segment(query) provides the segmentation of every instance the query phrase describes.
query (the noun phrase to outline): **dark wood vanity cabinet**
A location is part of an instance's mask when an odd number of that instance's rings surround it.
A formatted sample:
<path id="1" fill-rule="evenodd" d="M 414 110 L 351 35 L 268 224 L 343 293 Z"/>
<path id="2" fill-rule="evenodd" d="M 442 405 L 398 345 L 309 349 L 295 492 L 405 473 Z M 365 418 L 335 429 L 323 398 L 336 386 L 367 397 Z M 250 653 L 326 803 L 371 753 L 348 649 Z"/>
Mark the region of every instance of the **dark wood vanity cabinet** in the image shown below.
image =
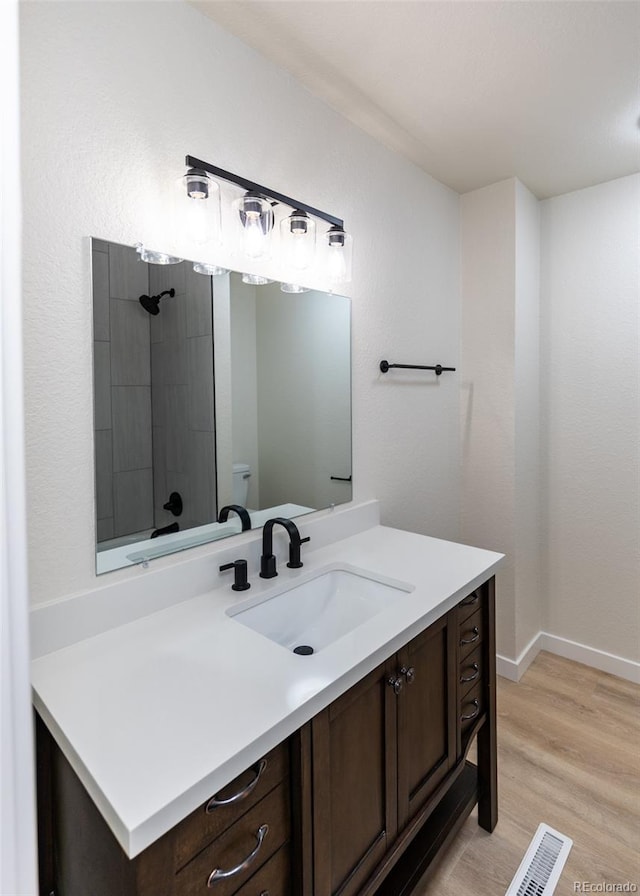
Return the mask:
<path id="1" fill-rule="evenodd" d="M 38 726 L 40 861 L 40 896 L 164 896 L 196 896 L 208 893 L 225 896 L 292 896 L 292 856 L 301 849 L 292 843 L 292 789 L 290 769 L 290 741 L 281 744 L 205 803 L 135 858 L 129 861 L 64 756 L 39 721 Z"/>
<path id="2" fill-rule="evenodd" d="M 41 896 L 205 896 L 407 896 L 422 875 L 432 867 L 477 803 L 479 824 L 490 832 L 497 822 L 494 584 L 489 580 L 313 718 L 310 722 L 132 860 L 128 860 L 84 789 L 42 723 L 38 722 Z M 465 760 L 470 744 L 477 734 L 477 766 Z"/>
<path id="3" fill-rule="evenodd" d="M 312 770 L 311 802 L 313 823 L 312 847 L 305 862 L 314 869 L 302 893 L 311 896 L 405 896 L 435 863 L 475 805 L 479 804 L 479 824 L 491 832 L 497 821 L 494 582 L 492 578 L 466 597 L 456 606 L 312 720 L 308 762 Z M 478 765 L 467 762 L 466 755 L 474 736 L 478 737 Z"/>

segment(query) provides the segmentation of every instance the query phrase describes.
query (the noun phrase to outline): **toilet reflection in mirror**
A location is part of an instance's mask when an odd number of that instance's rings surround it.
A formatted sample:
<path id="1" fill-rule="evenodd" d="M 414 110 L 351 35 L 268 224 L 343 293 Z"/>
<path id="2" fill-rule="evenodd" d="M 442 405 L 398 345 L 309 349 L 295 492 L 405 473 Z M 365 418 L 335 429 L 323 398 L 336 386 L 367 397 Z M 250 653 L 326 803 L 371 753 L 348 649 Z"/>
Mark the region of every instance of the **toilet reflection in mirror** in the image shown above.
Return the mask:
<path id="1" fill-rule="evenodd" d="M 224 523 L 217 523 L 219 509 L 233 503 L 247 508 L 254 528 L 275 514 L 292 516 L 351 500 L 350 302 L 347 298 L 310 290 L 299 295 L 280 292 L 279 284 L 245 284 L 237 272 L 213 277 L 194 271 L 192 262 L 162 265 L 143 262 L 134 248 L 95 239 L 91 240 L 94 325 L 94 396 L 96 495 L 97 572 L 104 572 L 241 532 L 241 521 L 232 513 Z"/>

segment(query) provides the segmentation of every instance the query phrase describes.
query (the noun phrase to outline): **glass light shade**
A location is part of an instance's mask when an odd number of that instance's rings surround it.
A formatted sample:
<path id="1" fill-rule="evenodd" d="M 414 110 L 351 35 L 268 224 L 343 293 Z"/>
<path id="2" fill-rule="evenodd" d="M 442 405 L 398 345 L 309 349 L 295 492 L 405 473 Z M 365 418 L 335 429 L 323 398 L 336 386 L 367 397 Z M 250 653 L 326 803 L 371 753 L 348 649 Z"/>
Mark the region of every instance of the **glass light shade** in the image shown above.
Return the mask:
<path id="1" fill-rule="evenodd" d="M 282 282 L 280 286 L 281 291 L 285 293 L 297 294 L 304 293 L 309 291 L 309 289 L 295 284 Z"/>
<path id="2" fill-rule="evenodd" d="M 304 270 L 312 264 L 314 259 L 316 227 L 315 221 L 302 211 L 297 210 L 280 222 L 280 229 L 282 253 L 282 261 L 286 266 L 296 270 Z"/>
<path id="3" fill-rule="evenodd" d="M 190 241 L 200 244 L 220 242 L 221 234 L 220 203 L 220 187 L 206 172 L 192 168 L 179 180 L 175 215 L 176 227 L 185 232 Z"/>
<path id="4" fill-rule="evenodd" d="M 169 254 L 146 248 L 142 243 L 136 244 L 136 249 L 142 261 L 162 265 L 167 265 L 181 263 L 183 259 Z"/>
<path id="5" fill-rule="evenodd" d="M 246 195 L 235 201 L 234 205 L 238 212 L 242 228 L 243 253 L 250 258 L 261 258 L 268 254 L 270 246 L 270 239 L 274 221 L 273 208 L 268 199 L 248 192 Z"/>
<path id="6" fill-rule="evenodd" d="M 196 262 L 193 265 L 194 272 L 209 276 L 220 276 L 229 273 L 229 269 L 218 266 L 214 264 Z"/>
<path id="7" fill-rule="evenodd" d="M 332 285 L 337 285 L 350 282 L 352 274 L 352 237 L 341 228 L 334 224 L 325 235 L 326 243 L 326 270 L 329 281 Z"/>
<path id="8" fill-rule="evenodd" d="M 248 273 L 242 273 L 242 282 L 246 284 L 253 285 L 265 285 L 273 281 L 261 275 Z"/>

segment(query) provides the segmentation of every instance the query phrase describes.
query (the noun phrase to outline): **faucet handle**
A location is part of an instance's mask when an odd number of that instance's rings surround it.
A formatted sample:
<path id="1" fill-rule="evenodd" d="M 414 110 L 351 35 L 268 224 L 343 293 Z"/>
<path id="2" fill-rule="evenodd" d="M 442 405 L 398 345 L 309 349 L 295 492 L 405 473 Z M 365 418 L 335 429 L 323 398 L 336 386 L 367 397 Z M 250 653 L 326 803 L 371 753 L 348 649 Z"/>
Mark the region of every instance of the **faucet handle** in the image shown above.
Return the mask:
<path id="1" fill-rule="evenodd" d="M 243 591 L 247 590 L 251 587 L 247 577 L 247 561 L 243 559 L 240 559 L 233 562 L 220 566 L 218 571 L 223 572 L 234 568 L 234 584 L 231 586 L 233 591 Z"/>
<path id="2" fill-rule="evenodd" d="M 300 557 L 300 547 L 301 545 L 310 541 L 310 536 L 301 539 L 296 543 L 292 541 L 290 542 L 289 551 L 289 562 L 287 563 L 287 567 L 292 568 L 299 568 L 303 567 Z"/>

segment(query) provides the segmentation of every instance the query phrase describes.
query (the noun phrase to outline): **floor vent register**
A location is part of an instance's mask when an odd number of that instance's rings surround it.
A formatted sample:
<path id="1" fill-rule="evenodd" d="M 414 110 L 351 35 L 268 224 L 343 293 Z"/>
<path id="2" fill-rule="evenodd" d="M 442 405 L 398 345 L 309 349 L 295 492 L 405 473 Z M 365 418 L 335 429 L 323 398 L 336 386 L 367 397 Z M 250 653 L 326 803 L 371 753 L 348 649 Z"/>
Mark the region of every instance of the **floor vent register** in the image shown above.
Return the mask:
<path id="1" fill-rule="evenodd" d="M 572 840 L 545 824 L 540 824 L 520 866 L 505 895 L 506 896 L 551 896 L 554 892 L 569 853 L 573 844 Z"/>

